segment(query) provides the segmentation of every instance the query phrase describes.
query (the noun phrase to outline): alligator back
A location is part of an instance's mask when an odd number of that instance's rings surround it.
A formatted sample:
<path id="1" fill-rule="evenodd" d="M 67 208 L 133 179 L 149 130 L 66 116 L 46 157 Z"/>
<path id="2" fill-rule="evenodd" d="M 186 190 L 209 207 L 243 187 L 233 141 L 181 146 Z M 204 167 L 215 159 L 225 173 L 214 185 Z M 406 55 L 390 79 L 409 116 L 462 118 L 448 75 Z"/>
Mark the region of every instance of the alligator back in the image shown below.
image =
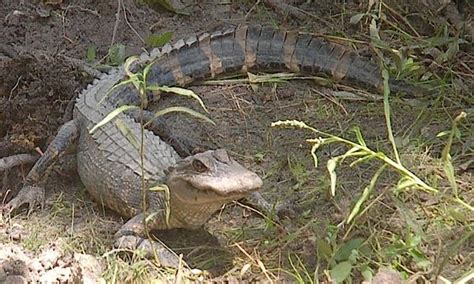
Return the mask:
<path id="1" fill-rule="evenodd" d="M 185 41 L 181 40 L 172 45 L 166 45 L 161 51 L 162 55 L 155 59 L 149 75 L 149 83 L 156 83 L 162 85 L 172 85 L 185 86 L 195 81 L 214 77 L 220 74 L 244 73 L 248 71 L 257 71 L 272 72 L 291 71 L 296 73 L 316 75 L 325 74 L 337 81 L 341 80 L 373 90 L 382 91 L 383 83 L 378 66 L 369 60 L 358 55 L 344 46 L 311 34 L 292 31 L 285 31 L 269 27 L 253 26 L 243 26 L 231 30 L 192 37 Z M 420 90 L 403 81 L 391 80 L 390 84 L 392 91 L 397 92 L 413 93 Z"/>
<path id="2" fill-rule="evenodd" d="M 175 165 L 180 158 L 173 148 L 151 132 L 145 129 L 143 133 L 143 156 L 140 152 L 141 126 L 125 113 L 120 113 L 111 121 L 100 127 L 92 134 L 88 132 L 111 112 L 115 109 L 115 105 L 106 100 L 100 101 L 104 96 L 108 95 L 112 87 L 123 79 L 125 75 L 123 67 L 105 76 L 91 85 L 78 97 L 75 107 L 74 118 L 80 127 L 77 156 L 77 168 L 82 181 L 88 191 L 97 201 L 127 217 L 132 217 L 142 210 L 142 173 L 147 188 L 162 182 L 166 175 L 165 171 L 171 166 Z M 164 208 L 165 199 L 162 192 L 153 192 L 148 195 L 148 199 L 151 209 L 156 210 Z M 140 162 L 143 157 L 143 164 Z"/>

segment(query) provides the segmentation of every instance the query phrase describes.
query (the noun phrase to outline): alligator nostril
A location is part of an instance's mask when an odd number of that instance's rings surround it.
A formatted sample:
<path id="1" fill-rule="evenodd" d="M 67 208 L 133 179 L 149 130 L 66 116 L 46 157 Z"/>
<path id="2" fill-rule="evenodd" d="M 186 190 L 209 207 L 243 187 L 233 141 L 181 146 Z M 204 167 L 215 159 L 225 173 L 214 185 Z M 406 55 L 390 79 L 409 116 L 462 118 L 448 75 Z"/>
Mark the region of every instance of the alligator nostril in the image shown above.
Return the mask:
<path id="1" fill-rule="evenodd" d="M 222 162 L 227 163 L 230 159 L 228 155 L 226 150 L 224 149 L 216 149 L 214 153 L 215 158 Z"/>
<path id="2" fill-rule="evenodd" d="M 248 181 L 250 181 L 252 189 L 253 188 L 258 188 L 262 187 L 263 183 L 262 179 L 256 174 L 255 173 L 251 173 L 247 178 Z"/>

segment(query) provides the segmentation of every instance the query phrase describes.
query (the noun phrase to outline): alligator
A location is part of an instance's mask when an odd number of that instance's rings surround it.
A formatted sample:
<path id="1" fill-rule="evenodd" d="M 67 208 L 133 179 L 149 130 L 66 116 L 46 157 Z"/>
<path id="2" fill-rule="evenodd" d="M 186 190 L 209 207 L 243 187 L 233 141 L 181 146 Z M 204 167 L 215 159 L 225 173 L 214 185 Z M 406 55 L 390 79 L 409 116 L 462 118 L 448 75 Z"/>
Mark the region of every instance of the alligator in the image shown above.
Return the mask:
<path id="1" fill-rule="evenodd" d="M 157 134 L 145 129 L 142 136 L 140 121 L 141 112 L 123 112 L 91 134 L 90 130 L 120 105 L 140 103 L 139 95 L 133 86 L 128 85 L 112 88 L 127 77 L 123 66 L 96 81 L 82 92 L 75 103 L 73 119 L 63 125 L 54 139 L 30 171 L 19 194 L 6 205 L 6 209 L 10 212 L 24 204 L 34 205 L 44 198 L 44 190 L 37 184 L 45 178 L 53 164 L 73 146 L 77 145 L 77 168 L 80 177 L 90 195 L 104 205 L 129 219 L 115 235 L 119 247 L 142 248 L 151 253 L 158 251 L 164 264 L 177 265 L 169 250 L 163 250 L 159 242 L 146 237 L 148 230 L 178 228 L 194 229 L 200 227 L 224 204 L 250 195 L 260 189 L 263 183 L 260 177 L 231 158 L 224 149 L 210 150 L 192 155 L 187 144 L 175 138 L 169 130 Z M 378 65 L 358 55 L 346 47 L 311 34 L 258 26 L 241 26 L 228 30 L 191 37 L 141 55 L 139 61 L 130 69 L 139 70 L 152 63 L 147 83 L 168 86 L 187 86 L 195 82 L 225 74 L 254 71 L 270 72 L 289 71 L 306 74 L 324 74 L 366 88 L 381 91 L 384 85 Z M 418 89 L 403 81 L 389 80 L 392 91 L 413 93 Z M 142 156 L 130 137 L 143 137 Z M 167 127 L 158 120 L 155 125 L 158 129 Z M 142 188 L 148 189 L 143 199 Z M 157 185 L 165 185 L 164 189 L 158 190 Z M 144 110 L 145 115 L 150 113 Z"/>

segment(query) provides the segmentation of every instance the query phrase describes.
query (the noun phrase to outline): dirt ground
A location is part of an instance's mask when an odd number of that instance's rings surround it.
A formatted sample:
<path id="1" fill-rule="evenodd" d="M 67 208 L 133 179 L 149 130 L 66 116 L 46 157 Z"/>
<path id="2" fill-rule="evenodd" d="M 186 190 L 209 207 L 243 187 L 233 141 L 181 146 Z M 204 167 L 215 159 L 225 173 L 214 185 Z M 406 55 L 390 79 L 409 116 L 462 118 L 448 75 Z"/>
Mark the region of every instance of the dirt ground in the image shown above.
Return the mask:
<path id="1" fill-rule="evenodd" d="M 283 83 L 252 86 L 246 83 L 195 86 L 189 87 L 202 97 L 217 125 L 213 126 L 182 115 L 171 116 L 167 121 L 177 132 L 209 145 L 226 148 L 234 157 L 261 176 L 264 181 L 263 195 L 274 203 L 290 203 L 294 212 L 277 224 L 261 217 L 240 203 L 228 205 L 201 230 L 160 232 L 159 237 L 193 267 L 206 271 L 202 279 L 286 280 L 304 282 L 317 278 L 327 281 L 339 260 L 334 253 L 350 241 L 360 237 L 369 240 L 373 254 L 370 258 L 362 256 L 351 272 L 354 279 L 362 279 L 365 265 L 375 273 L 381 267 L 393 267 L 404 277 L 424 282 L 439 275 L 452 280 L 462 277 L 474 260 L 474 246 L 462 240 L 472 230 L 472 211 L 466 211 L 450 200 L 443 209 L 438 208 L 452 192 L 439 160 L 447 138 L 437 134 L 451 129 L 453 118 L 462 111 L 468 112 L 467 121 L 459 126 L 460 136 L 453 142 L 451 154 L 454 162 L 459 195 L 472 209 L 473 187 L 472 168 L 473 152 L 472 97 L 474 60 L 469 35 L 461 41 L 454 56 L 436 66 L 433 55 L 398 33 L 381 32 L 381 38 L 395 50 L 411 45 L 409 53 L 436 79 L 438 96 L 414 100 L 392 100 L 392 124 L 405 166 L 438 187 L 444 195 L 435 197 L 421 192 L 405 192 L 400 195 L 389 194 L 398 176 L 391 171 L 378 182 L 371 205 L 354 226 L 342 226 L 355 201 L 381 164 L 373 162 L 355 167 L 344 166 L 338 173 L 338 189 L 335 198 L 329 195 L 329 178 L 324 165 L 330 158 L 344 153 L 345 148 L 339 145 L 322 148 L 318 153 L 321 166 L 315 169 L 310 152 L 311 145 L 304 140 L 314 136 L 308 132 L 273 128 L 269 125 L 277 120 L 298 119 L 325 132 L 353 139 L 350 128 L 359 126 L 368 145 L 379 151 L 390 153 L 383 103 L 360 96 L 348 97 L 336 86 L 322 86 L 309 81 L 291 80 Z M 344 43 L 355 48 L 364 56 L 374 54 L 368 46 L 370 20 L 350 25 L 350 18 L 367 10 L 365 1 L 317 1 L 297 5 L 312 16 L 308 19 L 299 20 L 252 1 L 231 1 L 230 5 L 215 1 L 194 1 L 186 15 L 178 15 L 163 9 L 153 10 L 143 4 L 131 1 L 54 1 L 61 4 L 51 4 L 47 1 L 7 1 L 0 8 L 0 157 L 21 153 L 34 153 L 38 148 L 44 151 L 60 125 L 69 119 L 74 98 L 94 79 L 83 67 L 93 49 L 96 54 L 91 63 L 113 64 L 107 54 L 113 45 L 124 44 L 126 56 L 142 53 L 147 36 L 172 31 L 174 40 L 208 31 L 218 30 L 247 22 L 272 25 L 352 39 Z M 45 182 L 47 200 L 44 209 L 10 218 L 0 218 L 0 278 L 14 275 L 31 279 L 64 279 L 119 282 L 146 281 L 151 278 L 169 278 L 173 273 L 158 269 L 152 262 L 118 254 L 112 250 L 113 234 L 123 222 L 121 217 L 96 205 L 87 194 L 74 170 L 65 170 L 66 162 L 59 165 Z M 442 38 L 443 26 L 451 39 L 459 35 L 447 16 L 428 9 L 426 13 L 419 13 L 422 3 L 409 5 L 411 1 L 389 1 L 386 10 L 407 31 L 415 30 L 419 38 Z M 0 200 L 7 201 L 20 189 L 28 166 L 4 172 Z M 187 102 L 174 97 L 164 96 L 158 108 Z M 465 3 L 464 18 L 473 17 L 474 4 Z M 409 248 L 407 236 L 419 237 L 423 240 Z M 381 253 L 385 242 L 393 245 L 394 251 Z M 438 51 L 445 52 L 453 45 L 437 44 Z M 411 80 L 430 81 L 421 74 L 415 74 Z M 416 257 L 425 258 L 432 265 L 422 266 Z M 383 25 L 399 32 L 388 19 Z M 443 212 L 454 212 L 451 219 L 442 217 Z M 418 225 L 423 227 L 422 233 L 412 229 Z M 332 256 L 324 257 L 327 245 Z M 13 266 L 13 260 L 20 260 L 21 265 Z"/>

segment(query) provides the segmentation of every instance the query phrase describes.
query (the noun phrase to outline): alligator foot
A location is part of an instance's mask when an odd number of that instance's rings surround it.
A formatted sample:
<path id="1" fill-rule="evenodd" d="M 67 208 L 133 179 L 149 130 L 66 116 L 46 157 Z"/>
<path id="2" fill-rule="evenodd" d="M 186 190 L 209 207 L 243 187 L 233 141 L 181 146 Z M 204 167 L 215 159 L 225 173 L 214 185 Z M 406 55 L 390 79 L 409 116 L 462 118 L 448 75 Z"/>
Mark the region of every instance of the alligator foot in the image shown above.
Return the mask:
<path id="1" fill-rule="evenodd" d="M 251 205 L 251 206 L 260 211 L 265 215 L 271 217 L 274 221 L 279 222 L 281 218 L 287 217 L 291 217 L 295 215 L 294 211 L 289 204 L 285 203 L 279 204 L 275 206 L 267 201 L 259 192 L 254 192 L 245 198 L 245 201 Z"/>
<path id="2" fill-rule="evenodd" d="M 126 235 L 118 238 L 114 245 L 116 248 L 128 250 L 139 250 L 143 252 L 145 257 L 150 259 L 154 259 L 156 257 L 160 265 L 166 267 L 179 268 L 181 263 L 181 265 L 185 264 L 176 254 L 159 242 L 131 235 Z"/>
<path id="3" fill-rule="evenodd" d="M 40 187 L 32 186 L 24 186 L 17 195 L 17 196 L 10 201 L 4 206 L 3 211 L 9 214 L 14 210 L 19 209 L 22 205 L 28 204 L 28 214 L 30 214 L 37 205 L 41 205 L 42 208 L 44 204 L 45 192 L 44 188 Z"/>

